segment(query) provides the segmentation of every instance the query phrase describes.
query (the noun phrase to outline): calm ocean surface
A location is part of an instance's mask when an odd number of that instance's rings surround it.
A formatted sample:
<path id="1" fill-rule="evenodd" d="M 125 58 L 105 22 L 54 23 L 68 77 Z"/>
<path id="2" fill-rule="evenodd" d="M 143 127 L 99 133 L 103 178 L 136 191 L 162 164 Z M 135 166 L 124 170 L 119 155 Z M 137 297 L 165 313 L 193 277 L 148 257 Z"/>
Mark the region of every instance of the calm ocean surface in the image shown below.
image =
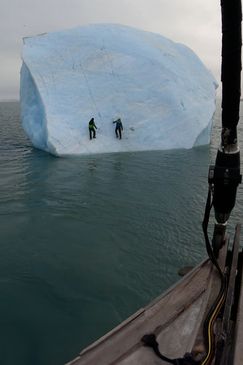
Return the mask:
<path id="1" fill-rule="evenodd" d="M 197 264 L 206 256 L 201 225 L 207 193 L 207 176 L 209 164 L 214 157 L 219 141 L 218 131 L 220 110 L 216 111 L 211 147 L 203 147 L 186 150 L 114 154 L 69 158 L 56 158 L 33 148 L 21 129 L 18 103 L 1 103 L 0 104 L 0 326 L 0 365 L 62 365 L 77 355 L 80 350 L 150 301 L 179 279 L 176 271 L 183 266 Z M 233 232 L 235 223 L 242 221 L 243 194 L 241 186 L 238 190 L 238 202 L 230 221 L 229 230 Z M 240 130 L 240 144 L 243 149 L 243 125 Z"/>

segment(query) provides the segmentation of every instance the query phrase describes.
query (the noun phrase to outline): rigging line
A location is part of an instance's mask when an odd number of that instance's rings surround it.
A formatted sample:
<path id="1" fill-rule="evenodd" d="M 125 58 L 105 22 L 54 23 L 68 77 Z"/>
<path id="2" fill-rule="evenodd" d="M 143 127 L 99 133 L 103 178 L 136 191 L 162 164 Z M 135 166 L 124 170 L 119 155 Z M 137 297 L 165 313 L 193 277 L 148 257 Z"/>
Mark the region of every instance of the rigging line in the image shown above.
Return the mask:
<path id="1" fill-rule="evenodd" d="M 212 184 L 209 184 L 208 194 L 205 209 L 204 218 L 202 224 L 203 231 L 205 240 L 206 248 L 208 255 L 210 259 L 217 269 L 221 278 L 223 275 L 223 274 L 219 266 L 214 254 L 208 237 L 208 233 L 207 233 L 210 214 L 212 207 L 213 203 L 212 202 Z"/>

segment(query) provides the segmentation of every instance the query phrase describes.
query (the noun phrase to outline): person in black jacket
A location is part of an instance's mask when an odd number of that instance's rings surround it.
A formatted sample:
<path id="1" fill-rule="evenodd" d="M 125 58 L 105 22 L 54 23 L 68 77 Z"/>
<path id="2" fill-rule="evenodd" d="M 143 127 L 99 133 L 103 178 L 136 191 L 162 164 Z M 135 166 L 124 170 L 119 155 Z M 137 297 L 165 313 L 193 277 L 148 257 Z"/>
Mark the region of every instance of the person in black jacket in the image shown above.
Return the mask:
<path id="1" fill-rule="evenodd" d="M 122 137 L 123 126 L 120 118 L 116 119 L 118 120 L 113 121 L 113 123 L 116 123 L 115 131 L 116 135 L 116 138 L 120 137 L 118 138 L 121 139 Z"/>
<path id="2" fill-rule="evenodd" d="M 92 138 L 96 138 L 96 133 L 95 129 L 97 129 L 96 124 L 95 126 L 94 118 L 92 118 L 89 122 L 89 132 L 90 140 L 92 140 Z"/>

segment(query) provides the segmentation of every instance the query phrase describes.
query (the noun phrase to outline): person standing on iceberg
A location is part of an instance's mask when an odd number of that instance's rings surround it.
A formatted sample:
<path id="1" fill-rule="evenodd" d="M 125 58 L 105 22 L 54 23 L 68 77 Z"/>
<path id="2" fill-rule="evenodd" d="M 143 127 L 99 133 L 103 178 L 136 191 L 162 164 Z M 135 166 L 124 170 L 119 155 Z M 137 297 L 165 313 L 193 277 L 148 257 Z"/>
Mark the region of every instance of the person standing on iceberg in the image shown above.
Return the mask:
<path id="1" fill-rule="evenodd" d="M 118 135 L 120 140 L 122 137 L 123 126 L 120 118 L 116 119 L 118 120 L 113 121 L 113 123 L 116 123 L 115 134 L 116 132 L 116 138 L 118 138 Z"/>
<path id="2" fill-rule="evenodd" d="M 96 124 L 95 126 L 94 118 L 92 118 L 89 122 L 89 132 L 90 140 L 92 140 L 92 138 L 96 138 L 96 133 L 95 129 L 97 129 Z"/>

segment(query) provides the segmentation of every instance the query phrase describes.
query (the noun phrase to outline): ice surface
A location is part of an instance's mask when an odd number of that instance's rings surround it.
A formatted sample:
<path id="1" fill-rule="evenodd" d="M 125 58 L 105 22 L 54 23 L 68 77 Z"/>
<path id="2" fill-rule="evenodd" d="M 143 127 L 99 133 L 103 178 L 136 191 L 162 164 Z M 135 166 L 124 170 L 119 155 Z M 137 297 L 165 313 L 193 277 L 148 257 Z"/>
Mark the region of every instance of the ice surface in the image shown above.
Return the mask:
<path id="1" fill-rule="evenodd" d="M 190 148 L 197 144 L 209 144 L 213 113 L 215 109 L 215 97 L 216 81 L 197 56 L 186 46 L 171 41 L 158 34 L 151 33 L 120 25 L 100 24 L 80 27 L 69 30 L 39 35 L 34 37 L 24 38 L 20 87 L 21 115 L 23 127 L 35 147 L 42 149 L 56 155 L 101 153 L 110 152 L 170 149 L 177 148 Z M 124 128 L 122 140 L 116 140 L 113 121 L 120 116 Z M 93 117 L 98 128 L 96 140 L 89 141 L 88 121 Z"/>

